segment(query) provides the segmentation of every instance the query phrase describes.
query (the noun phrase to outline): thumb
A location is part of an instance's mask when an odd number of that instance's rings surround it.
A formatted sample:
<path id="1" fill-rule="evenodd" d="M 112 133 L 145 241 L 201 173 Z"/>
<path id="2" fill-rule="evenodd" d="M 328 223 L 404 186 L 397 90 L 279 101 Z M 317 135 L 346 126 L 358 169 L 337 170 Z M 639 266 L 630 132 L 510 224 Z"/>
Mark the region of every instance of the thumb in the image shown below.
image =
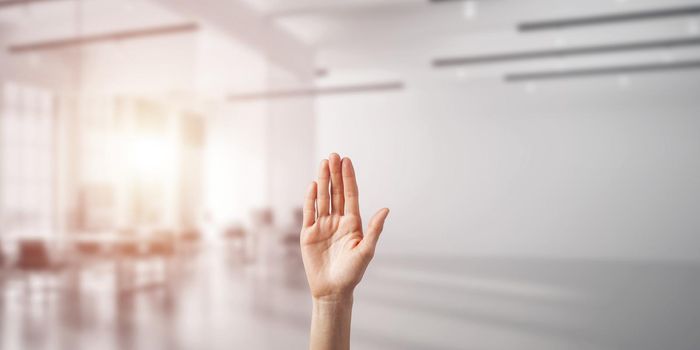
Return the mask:
<path id="1" fill-rule="evenodd" d="M 383 208 L 378 211 L 372 218 L 369 223 L 364 239 L 366 241 L 367 247 L 373 249 L 376 245 L 380 235 L 383 229 L 384 223 L 389 213 L 389 208 Z"/>

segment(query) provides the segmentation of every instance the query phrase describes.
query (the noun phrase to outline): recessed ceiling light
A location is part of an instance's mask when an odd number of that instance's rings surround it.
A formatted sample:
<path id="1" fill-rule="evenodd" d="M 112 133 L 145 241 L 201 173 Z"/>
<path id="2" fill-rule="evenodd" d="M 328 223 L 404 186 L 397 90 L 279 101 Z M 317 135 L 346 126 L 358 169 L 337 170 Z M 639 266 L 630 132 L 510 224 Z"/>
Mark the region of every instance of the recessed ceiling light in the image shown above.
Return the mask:
<path id="1" fill-rule="evenodd" d="M 465 1 L 463 5 L 463 13 L 466 19 L 473 19 L 477 17 L 478 13 L 478 5 L 477 1 Z"/>

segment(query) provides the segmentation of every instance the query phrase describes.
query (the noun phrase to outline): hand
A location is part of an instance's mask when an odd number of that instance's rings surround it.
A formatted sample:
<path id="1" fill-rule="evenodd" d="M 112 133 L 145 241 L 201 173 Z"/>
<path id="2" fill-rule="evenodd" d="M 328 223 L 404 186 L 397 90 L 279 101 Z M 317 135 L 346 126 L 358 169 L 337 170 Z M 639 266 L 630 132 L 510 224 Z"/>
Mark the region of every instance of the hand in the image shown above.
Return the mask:
<path id="1" fill-rule="evenodd" d="M 385 208 L 378 211 L 371 220 L 365 232 L 363 232 L 358 199 L 358 190 L 353 166 L 349 158 L 340 159 L 338 154 L 332 153 L 328 159 L 321 162 L 317 182 L 313 182 L 308 189 L 304 206 L 303 225 L 300 240 L 302 255 L 309 286 L 314 300 L 337 300 L 351 298 L 354 288 L 360 281 L 368 265 L 374 254 L 377 242 L 389 210 Z M 329 181 L 331 190 L 329 196 Z"/>

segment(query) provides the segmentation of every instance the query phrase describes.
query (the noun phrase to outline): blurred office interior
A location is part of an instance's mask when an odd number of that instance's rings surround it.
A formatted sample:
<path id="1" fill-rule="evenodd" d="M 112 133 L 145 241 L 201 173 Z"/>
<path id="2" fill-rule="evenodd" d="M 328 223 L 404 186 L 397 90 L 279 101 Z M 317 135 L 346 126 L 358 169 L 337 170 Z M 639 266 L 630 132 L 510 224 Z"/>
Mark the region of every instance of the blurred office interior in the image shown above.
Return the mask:
<path id="1" fill-rule="evenodd" d="M 298 249 L 301 198 L 320 160 L 333 151 L 352 158 L 357 168 L 363 215 L 385 206 L 392 209 L 377 255 L 356 292 L 352 344 L 358 349 L 699 349 L 700 341 L 700 0 L 675 0 L 0 0 L 0 349 L 297 349 L 306 348 L 311 306 Z"/>

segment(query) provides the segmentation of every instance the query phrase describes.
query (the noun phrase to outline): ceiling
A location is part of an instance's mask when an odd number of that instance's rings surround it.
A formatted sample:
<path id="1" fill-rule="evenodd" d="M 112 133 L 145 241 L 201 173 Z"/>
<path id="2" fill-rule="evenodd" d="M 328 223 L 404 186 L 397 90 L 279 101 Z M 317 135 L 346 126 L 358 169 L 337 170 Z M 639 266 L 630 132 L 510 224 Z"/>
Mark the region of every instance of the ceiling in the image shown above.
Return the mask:
<path id="1" fill-rule="evenodd" d="M 118 31 L 176 23 L 182 23 L 186 17 L 149 1 L 137 0 L 83 0 L 79 1 L 71 0 L 44 0 L 35 2 L 29 1 L 21 5 L 0 7 L 0 27 L 5 35 L 11 37 L 11 41 L 18 42 L 41 40 L 73 36 L 79 33 L 96 33 L 110 31 Z"/>
<path id="2" fill-rule="evenodd" d="M 623 65 L 643 65 L 665 63 L 687 60 L 700 60 L 700 45 L 686 45 L 678 47 L 659 46 L 640 50 L 617 50 L 595 54 L 577 55 L 469 66 L 458 66 L 436 69 L 430 64 L 435 59 L 444 58 L 566 49 L 594 46 L 616 47 L 633 43 L 700 38 L 700 11 L 685 15 L 535 32 L 520 32 L 517 27 L 524 22 L 646 12 L 671 9 L 700 7 L 699 0 L 550 0 L 444 1 L 432 2 L 425 0 L 298 0 L 246 0 L 273 23 L 317 50 L 317 65 L 335 74 L 325 79 L 335 83 L 334 77 L 343 77 L 336 81 L 403 78 L 421 79 L 446 78 L 499 79 L 512 72 L 577 69 Z"/>
<path id="3" fill-rule="evenodd" d="M 541 51 L 594 46 L 618 46 L 631 43 L 700 37 L 700 12 L 691 15 L 527 33 L 518 31 L 518 25 L 530 21 L 630 13 L 694 6 L 700 7 L 700 0 L 485 0 L 481 1 L 373 0 L 241 0 L 258 13 L 263 22 L 280 29 L 316 51 L 315 65 L 332 73 L 320 82 L 334 82 L 339 76 L 344 81 L 353 80 L 407 78 L 499 78 L 510 72 L 567 69 L 629 64 L 667 63 L 689 59 L 700 59 L 700 44 L 680 47 L 658 47 L 650 49 L 505 62 L 483 65 L 436 68 L 431 65 L 435 59 L 478 55 L 509 54 L 535 50 Z M 10 33 L 14 42 L 73 35 L 80 30 L 84 32 L 124 29 L 189 21 L 194 16 L 180 7 L 168 6 L 169 0 L 82 0 L 78 11 L 76 0 L 46 0 L 26 5 L 7 7 L 0 6 L 0 32 L 6 37 Z M 207 4 L 223 3 L 234 0 L 208 0 Z"/>

